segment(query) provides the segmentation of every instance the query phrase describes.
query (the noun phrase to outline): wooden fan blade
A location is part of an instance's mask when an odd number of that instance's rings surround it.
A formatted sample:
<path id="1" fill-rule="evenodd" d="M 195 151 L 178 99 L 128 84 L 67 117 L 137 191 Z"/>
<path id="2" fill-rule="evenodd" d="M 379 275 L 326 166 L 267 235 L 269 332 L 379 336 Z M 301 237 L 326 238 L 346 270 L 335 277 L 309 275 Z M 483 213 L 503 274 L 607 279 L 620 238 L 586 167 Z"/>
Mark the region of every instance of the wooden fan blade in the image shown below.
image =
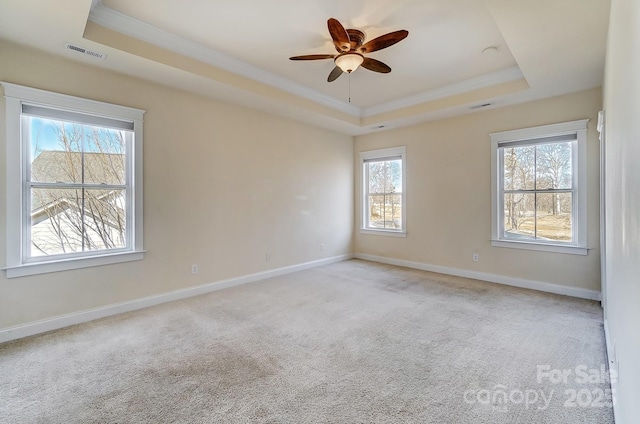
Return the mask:
<path id="1" fill-rule="evenodd" d="M 337 51 L 339 52 L 350 51 L 350 41 L 349 36 L 343 25 L 336 19 L 331 18 L 327 21 L 329 32 L 332 38 Z"/>
<path id="2" fill-rule="evenodd" d="M 337 66 L 331 71 L 331 72 L 328 77 L 327 81 L 329 82 L 333 82 L 334 81 L 339 77 L 341 76 L 343 72 L 342 69 Z"/>
<path id="3" fill-rule="evenodd" d="M 391 72 L 391 68 L 384 63 L 375 59 L 369 58 L 365 58 L 361 66 L 369 70 L 376 72 L 383 73 L 387 73 Z"/>
<path id="4" fill-rule="evenodd" d="M 336 55 L 326 54 L 315 54 L 313 55 L 305 55 L 290 57 L 290 60 L 314 60 L 331 59 L 335 58 Z"/>
<path id="5" fill-rule="evenodd" d="M 404 30 L 401 30 L 393 32 L 378 37 L 366 43 L 357 49 L 359 53 L 368 53 L 380 50 L 388 47 L 397 43 L 402 40 L 408 36 L 408 31 Z"/>

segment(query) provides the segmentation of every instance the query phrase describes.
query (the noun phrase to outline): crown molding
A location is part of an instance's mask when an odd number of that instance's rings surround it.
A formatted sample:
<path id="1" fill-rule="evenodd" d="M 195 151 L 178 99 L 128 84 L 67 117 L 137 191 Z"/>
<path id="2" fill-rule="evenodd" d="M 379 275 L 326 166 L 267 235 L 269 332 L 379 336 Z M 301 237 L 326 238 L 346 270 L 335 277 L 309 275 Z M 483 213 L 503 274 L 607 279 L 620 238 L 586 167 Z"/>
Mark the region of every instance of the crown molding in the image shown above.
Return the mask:
<path id="1" fill-rule="evenodd" d="M 233 73 L 287 92 L 356 117 L 361 117 L 361 109 L 357 106 L 346 103 L 297 83 L 239 60 L 200 44 L 186 39 L 116 11 L 104 5 L 98 0 L 94 0 L 89 16 L 89 20 L 94 23 L 132 37 L 217 67 Z"/>

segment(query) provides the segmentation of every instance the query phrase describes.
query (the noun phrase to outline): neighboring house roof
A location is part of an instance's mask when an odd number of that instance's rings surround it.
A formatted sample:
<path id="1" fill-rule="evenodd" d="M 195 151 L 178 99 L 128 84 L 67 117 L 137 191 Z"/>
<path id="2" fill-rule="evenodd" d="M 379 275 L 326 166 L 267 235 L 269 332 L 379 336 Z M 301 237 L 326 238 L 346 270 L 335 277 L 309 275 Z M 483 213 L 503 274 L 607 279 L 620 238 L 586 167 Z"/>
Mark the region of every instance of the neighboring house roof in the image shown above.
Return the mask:
<path id="1" fill-rule="evenodd" d="M 31 167 L 31 182 L 100 184 L 113 185 L 125 185 L 125 158 L 124 154 L 81 152 L 53 151 L 42 151 L 33 161 Z M 76 189 L 60 190 L 40 190 L 38 196 L 32 196 L 32 213 L 58 204 L 62 201 L 73 201 L 76 197 Z"/>
<path id="2" fill-rule="evenodd" d="M 42 151 L 34 160 L 32 164 L 32 181 L 47 182 L 82 182 L 82 166 L 84 160 L 84 183 L 102 183 L 115 185 L 124 184 L 125 168 L 124 154 L 85 152 L 49 151 Z"/>

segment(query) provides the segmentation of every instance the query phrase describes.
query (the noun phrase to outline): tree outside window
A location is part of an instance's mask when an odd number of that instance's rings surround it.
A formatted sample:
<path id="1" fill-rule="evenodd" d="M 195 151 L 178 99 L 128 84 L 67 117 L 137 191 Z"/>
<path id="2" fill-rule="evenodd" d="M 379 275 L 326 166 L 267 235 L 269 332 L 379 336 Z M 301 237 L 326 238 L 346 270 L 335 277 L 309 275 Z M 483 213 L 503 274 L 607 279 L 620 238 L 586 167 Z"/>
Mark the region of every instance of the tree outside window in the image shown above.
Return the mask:
<path id="1" fill-rule="evenodd" d="M 364 152 L 360 153 L 362 168 L 363 187 L 362 208 L 362 223 L 361 232 L 405 237 L 406 225 L 406 195 L 405 191 L 406 177 L 405 157 L 406 147 L 401 147 L 390 148 Z"/>
<path id="2" fill-rule="evenodd" d="M 491 191 L 492 207 L 491 246 L 583 255 L 588 254 L 586 225 L 587 219 L 587 127 L 588 119 L 506 131 L 490 134 L 492 151 L 491 162 L 492 187 Z"/>
<path id="3" fill-rule="evenodd" d="M 30 257 L 76 253 L 95 250 L 121 249 L 126 246 L 127 197 L 125 152 L 127 131 L 36 117 L 27 117 L 30 132 L 31 170 L 29 182 L 30 190 Z"/>
<path id="4" fill-rule="evenodd" d="M 573 237 L 572 224 L 572 142 L 561 142 L 513 147 L 506 147 L 502 149 L 504 167 L 503 171 L 504 203 L 505 220 L 504 225 L 505 237 L 525 240 L 529 238 L 571 242 Z"/>

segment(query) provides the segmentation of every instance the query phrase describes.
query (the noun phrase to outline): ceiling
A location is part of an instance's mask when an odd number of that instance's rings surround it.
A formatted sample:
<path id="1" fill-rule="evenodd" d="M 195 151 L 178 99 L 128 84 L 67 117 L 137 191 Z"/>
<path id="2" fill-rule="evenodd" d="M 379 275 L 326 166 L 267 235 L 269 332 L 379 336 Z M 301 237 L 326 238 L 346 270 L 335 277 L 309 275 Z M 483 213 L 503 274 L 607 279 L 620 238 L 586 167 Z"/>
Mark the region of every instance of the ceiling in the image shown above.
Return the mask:
<path id="1" fill-rule="evenodd" d="M 355 135 L 478 111 L 601 86 L 603 75 L 609 8 L 609 0 L 354 0 L 245 0 L 233 2 L 195 0 L 0 0 L 0 38 L 37 48 L 80 61 L 226 101 L 260 109 L 349 134 Z M 289 56 L 335 52 L 327 27 L 327 18 L 336 17 L 346 27 L 364 30 L 367 40 L 398 29 L 408 29 L 410 36 L 396 45 L 368 55 L 388 64 L 393 70 L 388 74 L 374 73 L 362 68 L 329 84 L 326 77 L 334 66 L 332 60 L 290 61 Z M 66 42 L 108 55 L 104 61 L 66 49 Z M 490 55 L 482 52 L 488 47 L 495 47 Z"/>

